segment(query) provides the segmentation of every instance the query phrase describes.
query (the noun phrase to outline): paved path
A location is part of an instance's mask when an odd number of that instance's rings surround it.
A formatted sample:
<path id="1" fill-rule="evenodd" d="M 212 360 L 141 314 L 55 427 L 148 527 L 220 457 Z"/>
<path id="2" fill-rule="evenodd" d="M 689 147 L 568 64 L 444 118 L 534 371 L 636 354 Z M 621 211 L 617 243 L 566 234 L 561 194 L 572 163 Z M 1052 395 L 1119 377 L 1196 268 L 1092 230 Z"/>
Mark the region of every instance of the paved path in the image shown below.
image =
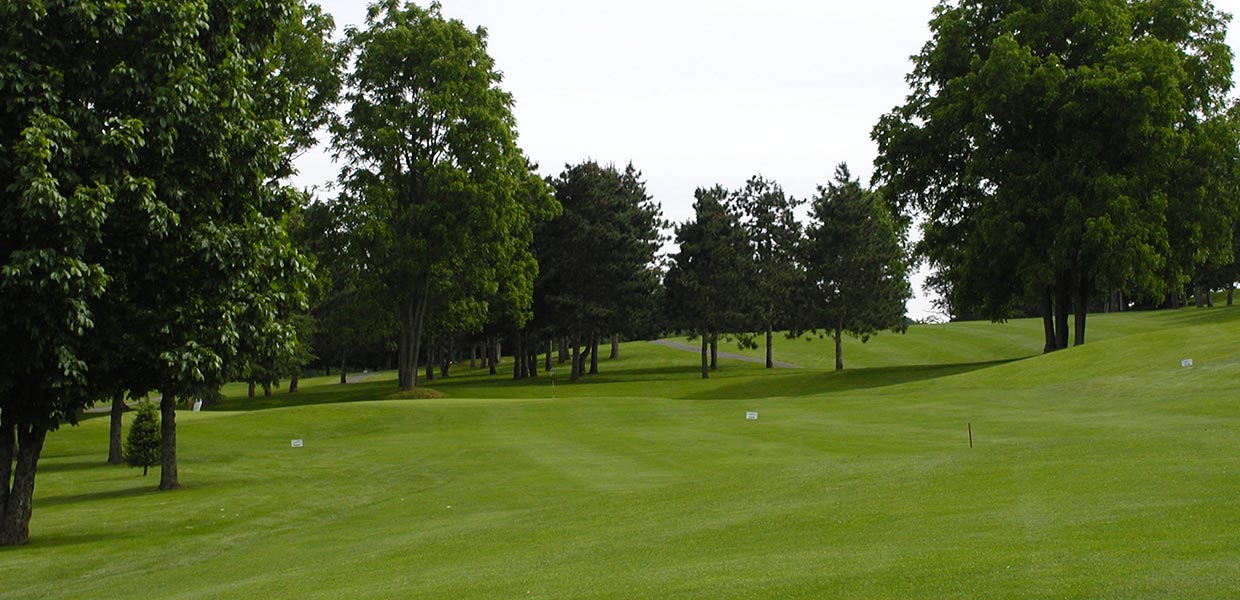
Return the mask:
<path id="1" fill-rule="evenodd" d="M 664 340 L 655 340 L 650 343 L 671 348 L 695 352 L 700 354 L 701 348 L 699 345 L 691 345 L 679 342 Z M 728 352 L 719 352 L 718 357 L 723 358 L 761 364 L 765 364 L 765 358 L 752 357 Z M 778 361 L 773 361 L 774 367 L 789 369 L 797 369 L 801 368 L 800 366 Z"/>

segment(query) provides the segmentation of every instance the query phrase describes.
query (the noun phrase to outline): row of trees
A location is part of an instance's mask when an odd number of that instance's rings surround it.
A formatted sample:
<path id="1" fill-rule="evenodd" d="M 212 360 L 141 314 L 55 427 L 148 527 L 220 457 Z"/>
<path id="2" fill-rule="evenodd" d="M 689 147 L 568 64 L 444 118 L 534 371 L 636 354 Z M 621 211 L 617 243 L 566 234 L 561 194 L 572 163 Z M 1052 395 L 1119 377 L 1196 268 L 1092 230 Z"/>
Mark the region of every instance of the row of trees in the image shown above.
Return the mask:
<path id="1" fill-rule="evenodd" d="M 665 279 L 666 294 L 665 313 L 671 326 L 701 338 L 701 374 L 704 379 L 716 365 L 719 338 L 733 333 L 743 345 L 756 346 L 755 336 L 765 336 L 766 367 L 773 367 L 773 331 L 789 329 L 791 337 L 822 328 L 835 341 L 836 369 L 843 369 L 841 341 L 845 333 L 865 339 L 883 329 L 904 330 L 906 302 L 911 296 L 903 231 L 877 193 L 867 190 L 840 164 L 831 183 L 820 189 L 811 202 L 809 227 L 803 228 L 793 213 L 800 202 L 786 195 L 778 184 L 759 177 L 751 178 L 744 188 L 730 192 L 720 186 L 696 190 L 695 218 L 675 228 L 679 250 L 673 255 Z"/>

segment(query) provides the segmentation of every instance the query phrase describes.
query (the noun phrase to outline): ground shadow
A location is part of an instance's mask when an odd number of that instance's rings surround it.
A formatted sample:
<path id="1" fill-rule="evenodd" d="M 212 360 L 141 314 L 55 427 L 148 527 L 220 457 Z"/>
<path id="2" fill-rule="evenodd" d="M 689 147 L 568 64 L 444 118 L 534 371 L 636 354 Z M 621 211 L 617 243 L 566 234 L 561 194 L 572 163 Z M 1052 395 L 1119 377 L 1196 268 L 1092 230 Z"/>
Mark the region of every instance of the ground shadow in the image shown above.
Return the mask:
<path id="1" fill-rule="evenodd" d="M 879 388 L 952 376 L 1013 362 L 1012 359 L 983 362 L 939 365 L 925 365 L 856 369 L 835 372 L 785 371 L 771 375 L 778 378 L 778 385 L 766 378 L 756 378 L 686 395 L 684 399 L 698 400 L 721 399 L 745 399 L 775 397 L 791 397 Z"/>
<path id="2" fill-rule="evenodd" d="M 157 490 L 159 481 L 157 471 L 154 477 L 148 476 L 150 483 L 139 487 L 88 493 L 45 497 L 36 497 L 35 501 L 36 507 L 58 506 L 99 501 L 130 498 L 144 495 L 162 493 Z"/>
<path id="3" fill-rule="evenodd" d="M 41 473 L 64 472 L 78 471 L 99 468 L 117 468 L 117 465 L 108 465 L 105 459 L 93 460 L 86 460 L 59 462 L 55 459 L 50 457 L 45 457 L 38 463 L 38 471 Z"/>

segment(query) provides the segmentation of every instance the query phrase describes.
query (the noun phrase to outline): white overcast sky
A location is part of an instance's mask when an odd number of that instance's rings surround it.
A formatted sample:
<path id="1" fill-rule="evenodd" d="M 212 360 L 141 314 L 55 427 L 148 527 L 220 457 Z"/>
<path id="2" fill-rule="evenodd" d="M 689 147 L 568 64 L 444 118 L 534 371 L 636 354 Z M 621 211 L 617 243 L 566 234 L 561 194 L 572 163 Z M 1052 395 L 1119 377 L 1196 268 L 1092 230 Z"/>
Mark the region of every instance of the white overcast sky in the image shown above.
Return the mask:
<path id="1" fill-rule="evenodd" d="M 540 166 L 543 175 L 557 175 L 565 165 L 590 158 L 603 163 L 634 164 L 645 176 L 648 192 L 662 205 L 665 217 L 679 223 L 691 217 L 694 189 L 717 184 L 734 189 L 756 173 L 779 182 L 789 194 L 806 199 L 830 179 L 836 164 L 847 161 L 854 175 L 868 183 L 876 150 L 868 134 L 880 116 L 904 101 L 909 60 L 927 41 L 934 0 L 831 1 L 827 0 L 629 0 L 625 2 L 578 0 L 442 0 L 444 15 L 489 30 L 488 51 L 504 75 L 503 88 L 513 94 L 521 148 Z M 338 170 L 326 151 L 311 151 L 300 159 L 297 186 L 321 186 L 333 180 Z M 319 3 L 334 16 L 338 27 L 364 24 L 366 2 L 324 0 Z M 909 303 L 910 317 L 919 318 L 931 313 L 918 277 L 914 284 L 917 297 Z M 1240 0 L 1218 0 L 1214 6 L 1233 14 L 1240 12 Z M 1240 40 L 1234 21 L 1229 36 L 1233 49 Z"/>

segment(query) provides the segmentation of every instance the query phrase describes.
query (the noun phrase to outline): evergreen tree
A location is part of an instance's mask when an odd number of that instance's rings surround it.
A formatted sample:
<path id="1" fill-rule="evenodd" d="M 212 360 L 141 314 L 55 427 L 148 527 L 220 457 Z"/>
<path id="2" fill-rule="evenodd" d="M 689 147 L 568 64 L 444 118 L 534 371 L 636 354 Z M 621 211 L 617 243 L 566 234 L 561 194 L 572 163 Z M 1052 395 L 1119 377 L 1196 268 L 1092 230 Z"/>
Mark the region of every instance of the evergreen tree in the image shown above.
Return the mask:
<path id="1" fill-rule="evenodd" d="M 778 183 L 756 176 L 749 180 L 744 188 L 735 192 L 730 199 L 733 211 L 741 215 L 741 224 L 748 235 L 754 276 L 750 284 L 751 291 L 748 295 L 752 302 L 752 313 L 757 321 L 752 324 L 765 334 L 766 368 L 773 368 L 773 331 L 778 326 L 788 326 L 798 311 L 795 296 L 803 275 L 795 257 L 802 233 L 794 213 L 801 201 L 786 195 Z"/>
<path id="2" fill-rule="evenodd" d="M 535 289 L 539 310 L 536 326 L 546 334 L 566 337 L 573 348 L 574 360 L 570 378 L 575 379 L 585 373 L 585 360 L 590 359 L 590 372 L 597 372 L 598 338 L 619 332 L 631 333 L 639 329 L 641 319 L 651 313 L 658 281 L 654 265 L 656 253 L 663 239 L 660 232 L 664 224 L 660 208 L 647 194 L 640 174 L 631 163 L 622 172 L 612 165 L 602 166 L 592 160 L 566 168 L 552 184 L 563 214 L 539 227 L 535 236 L 535 246 L 541 271 Z"/>
<path id="3" fill-rule="evenodd" d="M 125 462 L 132 467 L 143 467 L 143 477 L 148 474 L 149 467 L 160 464 L 161 431 L 158 414 L 154 405 L 144 400 L 138 406 L 134 420 L 130 427 L 125 446 Z"/>
<path id="4" fill-rule="evenodd" d="M 823 327 L 831 333 L 835 344 L 836 370 L 843 370 L 842 335 L 846 333 L 864 341 L 882 329 L 904 330 L 905 324 L 905 303 L 912 296 L 908 278 L 908 266 L 895 221 L 876 194 L 863 188 L 858 180 L 852 178 L 846 165 L 842 164 L 837 167 L 834 179 L 826 188 L 820 186 L 811 206 L 811 220 L 801 252 L 801 259 L 806 271 L 807 308 L 815 327 Z"/>
<path id="5" fill-rule="evenodd" d="M 743 330 L 751 321 L 746 300 L 753 277 L 753 262 L 750 256 L 749 241 L 736 213 L 727 208 L 728 191 L 719 185 L 709 189 L 700 188 L 695 192 L 694 219 L 676 227 L 676 235 L 679 251 L 673 255 L 664 280 L 666 305 L 665 311 L 675 328 L 700 337 L 702 345 L 701 356 L 701 376 L 706 379 L 714 362 L 707 352 L 716 346 L 721 334 Z"/>

